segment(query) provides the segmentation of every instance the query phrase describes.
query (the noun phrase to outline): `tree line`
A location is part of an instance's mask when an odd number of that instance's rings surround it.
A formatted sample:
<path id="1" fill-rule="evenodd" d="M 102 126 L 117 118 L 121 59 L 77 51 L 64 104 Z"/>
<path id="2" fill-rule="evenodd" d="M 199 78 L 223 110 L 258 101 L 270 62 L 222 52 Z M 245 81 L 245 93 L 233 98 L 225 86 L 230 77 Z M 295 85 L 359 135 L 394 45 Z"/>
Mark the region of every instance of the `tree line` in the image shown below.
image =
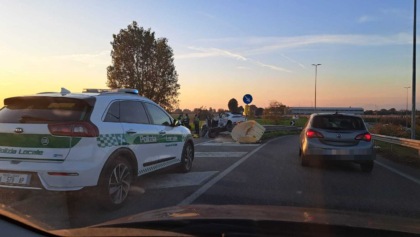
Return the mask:
<path id="1" fill-rule="evenodd" d="M 245 111 L 243 106 L 238 106 L 238 102 L 234 98 L 228 101 L 228 109 L 224 109 L 220 108 L 219 109 L 215 109 L 211 107 L 207 108 L 203 106 L 191 110 L 189 109 L 181 109 L 179 108 L 172 111 L 172 113 L 176 115 L 183 114 L 199 114 L 200 119 L 204 119 L 210 116 L 214 116 L 215 114 L 219 114 L 225 112 L 229 112 L 243 114 Z M 272 119 L 277 118 L 284 115 L 288 113 L 288 107 L 280 102 L 276 101 L 271 101 L 268 107 L 264 108 L 253 105 L 249 105 L 249 113 L 247 116 L 250 118 L 261 118 Z"/>
<path id="2" fill-rule="evenodd" d="M 398 110 L 398 112 L 395 108 L 391 108 L 391 109 L 370 110 L 366 110 L 364 111 L 364 115 L 404 115 L 408 114 L 409 115 L 411 114 L 411 110 Z M 420 114 L 420 112 L 418 111 L 416 111 L 416 114 Z"/>

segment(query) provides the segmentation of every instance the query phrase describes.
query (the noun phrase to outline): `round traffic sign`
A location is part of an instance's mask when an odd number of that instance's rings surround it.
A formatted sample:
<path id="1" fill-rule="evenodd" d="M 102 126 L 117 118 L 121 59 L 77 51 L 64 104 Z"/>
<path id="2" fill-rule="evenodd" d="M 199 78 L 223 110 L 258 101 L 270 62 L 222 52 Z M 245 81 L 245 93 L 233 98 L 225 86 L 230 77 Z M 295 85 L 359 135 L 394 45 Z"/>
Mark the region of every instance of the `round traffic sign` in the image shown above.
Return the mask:
<path id="1" fill-rule="evenodd" d="M 248 94 L 245 94 L 243 98 L 243 102 L 246 104 L 250 104 L 251 103 L 253 99 L 252 95 Z"/>

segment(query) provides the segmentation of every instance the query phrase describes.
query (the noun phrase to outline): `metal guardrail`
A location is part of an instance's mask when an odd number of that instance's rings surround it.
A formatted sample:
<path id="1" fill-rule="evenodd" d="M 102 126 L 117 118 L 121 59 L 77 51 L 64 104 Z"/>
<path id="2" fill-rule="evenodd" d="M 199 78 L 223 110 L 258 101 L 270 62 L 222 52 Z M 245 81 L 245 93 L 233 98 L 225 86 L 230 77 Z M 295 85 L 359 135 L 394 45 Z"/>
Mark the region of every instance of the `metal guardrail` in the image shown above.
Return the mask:
<path id="1" fill-rule="evenodd" d="M 415 140 L 411 139 L 394 137 L 376 134 L 371 134 L 373 139 L 376 140 L 380 141 L 394 144 L 412 148 L 419 150 L 420 153 L 420 140 Z"/>
<path id="2" fill-rule="evenodd" d="M 291 126 L 281 125 L 261 125 L 265 128 L 265 132 L 283 131 L 298 131 L 302 130 L 302 127 Z"/>
<path id="3" fill-rule="evenodd" d="M 411 139 L 403 138 L 388 136 L 377 134 L 371 134 L 373 139 L 376 140 L 389 143 L 403 146 L 412 148 L 418 150 L 420 156 L 420 140 L 415 140 Z M 301 127 L 290 126 L 278 125 L 262 125 L 266 128 L 266 132 L 281 131 L 292 131 L 300 130 L 303 128 Z"/>

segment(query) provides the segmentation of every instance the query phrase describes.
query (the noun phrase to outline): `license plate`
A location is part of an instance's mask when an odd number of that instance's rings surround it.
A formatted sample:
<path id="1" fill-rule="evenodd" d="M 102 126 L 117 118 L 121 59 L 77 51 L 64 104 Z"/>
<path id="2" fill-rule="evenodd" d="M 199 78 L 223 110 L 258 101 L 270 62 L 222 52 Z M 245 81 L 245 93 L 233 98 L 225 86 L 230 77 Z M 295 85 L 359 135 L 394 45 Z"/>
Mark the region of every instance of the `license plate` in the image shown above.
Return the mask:
<path id="1" fill-rule="evenodd" d="M 30 174 L 20 174 L 4 173 L 0 173 L 0 184 L 19 185 L 28 185 L 30 181 Z"/>
<path id="2" fill-rule="evenodd" d="M 347 150 L 332 150 L 332 154 L 335 155 L 350 155 L 352 154 L 351 151 Z"/>

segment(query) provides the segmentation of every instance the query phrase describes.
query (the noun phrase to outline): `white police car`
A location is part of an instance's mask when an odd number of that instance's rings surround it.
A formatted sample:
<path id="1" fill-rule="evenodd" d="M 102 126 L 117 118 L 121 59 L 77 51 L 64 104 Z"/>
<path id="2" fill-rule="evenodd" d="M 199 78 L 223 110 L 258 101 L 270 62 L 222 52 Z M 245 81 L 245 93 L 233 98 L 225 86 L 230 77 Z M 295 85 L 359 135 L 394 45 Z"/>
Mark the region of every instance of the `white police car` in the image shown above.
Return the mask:
<path id="1" fill-rule="evenodd" d="M 57 191 L 74 191 L 90 186 L 96 186 L 101 202 L 110 208 L 119 207 L 126 199 L 132 182 L 135 177 L 173 165 L 178 165 L 183 172 L 190 171 L 194 157 L 194 145 L 190 131 L 176 122 L 167 112 L 151 100 L 138 95 L 137 90 L 131 89 L 121 89 L 112 91 L 89 89 L 85 89 L 84 93 L 71 93 L 63 88 L 60 93 L 41 93 L 31 96 L 10 97 L 4 100 L 4 106 L 0 111 L 0 187 L 23 189 L 41 189 Z"/>

